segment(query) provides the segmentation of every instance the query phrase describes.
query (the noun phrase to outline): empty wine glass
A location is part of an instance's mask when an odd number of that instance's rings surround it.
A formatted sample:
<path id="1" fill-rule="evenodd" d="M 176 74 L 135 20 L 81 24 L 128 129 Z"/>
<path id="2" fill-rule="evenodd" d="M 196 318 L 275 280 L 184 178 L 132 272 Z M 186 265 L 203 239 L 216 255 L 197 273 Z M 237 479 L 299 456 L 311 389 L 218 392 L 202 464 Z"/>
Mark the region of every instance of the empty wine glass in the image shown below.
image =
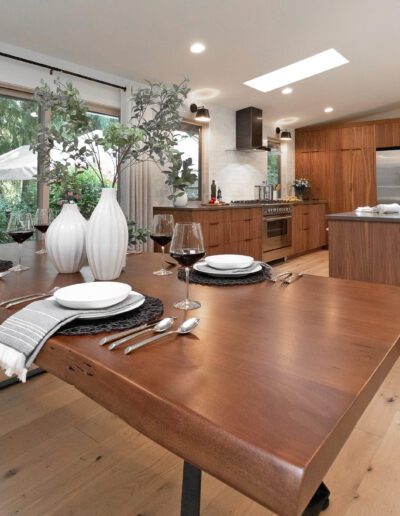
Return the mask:
<path id="1" fill-rule="evenodd" d="M 199 308 L 201 306 L 200 302 L 189 299 L 189 280 L 190 268 L 205 255 L 204 242 L 200 223 L 177 223 L 174 230 L 170 250 L 170 255 L 181 265 L 185 267 L 186 299 L 176 303 L 173 306 L 179 309 L 188 310 Z"/>
<path id="2" fill-rule="evenodd" d="M 165 269 L 165 247 L 170 241 L 171 243 L 174 227 L 174 220 L 172 214 L 158 214 L 154 216 L 154 217 L 150 233 L 150 236 L 152 240 L 161 246 L 162 252 L 161 265 L 161 269 L 152 273 L 155 275 L 163 276 L 172 274 L 171 272 Z"/>
<path id="3" fill-rule="evenodd" d="M 43 234 L 43 246 L 41 250 L 36 251 L 36 254 L 47 254 L 46 246 L 46 242 L 45 235 L 49 226 L 54 218 L 52 209 L 48 208 L 40 208 L 36 210 L 34 218 L 34 227 Z"/>
<path id="4" fill-rule="evenodd" d="M 18 264 L 10 269 L 10 271 L 18 272 L 26 270 L 30 268 L 21 264 L 21 259 L 22 243 L 33 235 L 34 229 L 31 214 L 23 211 L 19 211 L 17 212 L 11 213 L 7 228 L 7 233 L 14 241 L 18 243 Z"/>

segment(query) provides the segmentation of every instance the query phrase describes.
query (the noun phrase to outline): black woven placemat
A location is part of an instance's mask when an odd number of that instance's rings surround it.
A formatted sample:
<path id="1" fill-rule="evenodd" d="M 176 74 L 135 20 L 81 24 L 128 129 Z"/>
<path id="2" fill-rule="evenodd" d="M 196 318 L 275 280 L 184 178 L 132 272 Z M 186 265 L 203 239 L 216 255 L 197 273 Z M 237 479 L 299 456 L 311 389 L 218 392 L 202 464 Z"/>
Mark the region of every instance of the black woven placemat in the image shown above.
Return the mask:
<path id="1" fill-rule="evenodd" d="M 0 260 L 0 272 L 3 272 L 7 270 L 13 266 L 13 262 L 12 261 L 4 260 Z"/>
<path id="2" fill-rule="evenodd" d="M 123 330 L 133 328 L 157 319 L 162 315 L 164 310 L 162 301 L 157 298 L 146 296 L 144 304 L 140 307 L 130 312 L 102 319 L 88 319 L 86 320 L 78 319 L 64 326 L 58 333 L 64 335 L 82 335 L 95 334 L 103 332 L 110 332 L 118 330 Z"/>
<path id="3" fill-rule="evenodd" d="M 246 285 L 259 283 L 264 281 L 271 276 L 271 268 L 268 266 L 263 266 L 261 271 L 242 277 L 236 277 L 232 278 L 210 276 L 204 273 L 199 272 L 193 269 L 190 271 L 189 280 L 190 283 L 205 285 L 225 286 Z M 185 272 L 183 268 L 178 271 L 178 277 L 181 281 L 185 279 Z"/>

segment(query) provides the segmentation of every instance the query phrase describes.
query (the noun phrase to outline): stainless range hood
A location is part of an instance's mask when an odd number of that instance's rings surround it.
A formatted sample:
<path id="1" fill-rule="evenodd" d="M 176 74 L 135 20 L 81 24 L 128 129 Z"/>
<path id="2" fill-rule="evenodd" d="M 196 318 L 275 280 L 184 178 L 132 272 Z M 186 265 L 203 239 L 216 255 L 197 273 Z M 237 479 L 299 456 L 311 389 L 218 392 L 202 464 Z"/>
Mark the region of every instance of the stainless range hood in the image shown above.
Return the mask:
<path id="1" fill-rule="evenodd" d="M 263 127 L 262 110 L 254 107 L 250 107 L 236 111 L 236 151 L 268 151 L 271 149 L 263 145 L 262 138 Z"/>

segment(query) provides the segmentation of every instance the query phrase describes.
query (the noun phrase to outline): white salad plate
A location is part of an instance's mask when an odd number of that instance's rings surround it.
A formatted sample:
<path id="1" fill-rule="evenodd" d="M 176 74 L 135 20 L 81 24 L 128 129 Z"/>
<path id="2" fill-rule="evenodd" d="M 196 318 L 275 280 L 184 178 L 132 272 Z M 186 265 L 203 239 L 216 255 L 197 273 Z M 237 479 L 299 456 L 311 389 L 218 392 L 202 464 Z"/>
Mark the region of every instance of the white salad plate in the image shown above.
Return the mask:
<path id="1" fill-rule="evenodd" d="M 257 262 L 245 269 L 241 270 L 237 269 L 226 270 L 219 270 L 211 267 L 204 262 L 198 262 L 192 267 L 197 271 L 211 276 L 220 277 L 242 277 L 258 272 L 262 270 L 262 266 Z"/>
<path id="2" fill-rule="evenodd" d="M 244 268 L 250 267 L 254 261 L 253 257 L 243 255 L 229 254 L 223 254 L 219 255 L 216 255 L 204 257 L 207 265 L 215 269 L 224 270 Z"/>
<path id="3" fill-rule="evenodd" d="M 132 311 L 140 307 L 145 301 L 145 296 L 141 294 L 134 291 L 131 291 L 128 296 L 128 297 L 131 302 L 130 306 L 125 306 L 111 314 L 109 313 L 100 312 L 99 314 L 89 314 L 91 315 L 82 314 L 77 317 L 77 319 L 100 319 L 122 314 L 127 312 Z M 55 300 L 54 295 L 46 299 L 49 300 Z"/>
<path id="4" fill-rule="evenodd" d="M 59 304 L 66 307 L 76 309 L 98 309 L 110 307 L 126 299 L 131 291 L 131 286 L 127 284 L 118 282 L 90 282 L 84 283 L 76 284 L 61 288 L 54 293 L 54 297 Z"/>

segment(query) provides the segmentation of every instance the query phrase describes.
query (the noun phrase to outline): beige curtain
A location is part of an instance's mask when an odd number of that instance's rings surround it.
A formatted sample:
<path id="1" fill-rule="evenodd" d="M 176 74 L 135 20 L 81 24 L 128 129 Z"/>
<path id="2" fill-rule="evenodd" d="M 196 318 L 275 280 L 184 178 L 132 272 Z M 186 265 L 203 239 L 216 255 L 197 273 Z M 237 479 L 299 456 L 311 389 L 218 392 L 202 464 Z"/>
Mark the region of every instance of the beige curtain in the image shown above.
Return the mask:
<path id="1" fill-rule="evenodd" d="M 139 227 L 150 229 L 152 220 L 151 172 L 153 164 L 146 162 L 133 165 L 127 165 L 121 175 L 119 189 L 119 198 L 121 206 L 128 220 L 133 220 L 137 223 Z M 127 88 L 127 92 L 121 92 L 121 122 L 126 123 L 130 120 L 131 106 L 130 100 L 131 92 L 131 88 Z M 144 250 L 149 250 L 149 244 L 144 244 Z"/>

